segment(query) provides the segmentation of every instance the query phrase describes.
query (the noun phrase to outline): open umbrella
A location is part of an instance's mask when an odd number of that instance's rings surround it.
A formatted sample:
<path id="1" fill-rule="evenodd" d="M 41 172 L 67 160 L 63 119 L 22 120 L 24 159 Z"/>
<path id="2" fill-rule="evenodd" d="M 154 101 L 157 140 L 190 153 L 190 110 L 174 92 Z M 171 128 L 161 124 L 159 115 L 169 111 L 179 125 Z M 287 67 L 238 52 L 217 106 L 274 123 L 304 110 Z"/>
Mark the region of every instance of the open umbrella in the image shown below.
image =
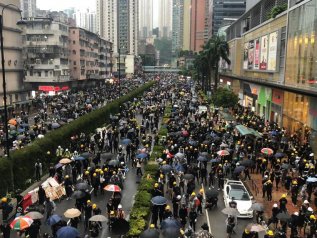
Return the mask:
<path id="1" fill-rule="evenodd" d="M 281 166 L 282 169 L 288 169 L 292 168 L 292 165 L 291 164 L 283 163 Z"/>
<path id="2" fill-rule="evenodd" d="M 239 161 L 239 163 L 241 166 L 250 167 L 251 167 L 255 164 L 253 160 L 247 159 L 245 160 Z"/>
<path id="3" fill-rule="evenodd" d="M 226 156 L 230 154 L 227 150 L 221 150 L 216 153 L 221 156 Z"/>
<path id="4" fill-rule="evenodd" d="M 89 220 L 89 221 L 96 222 L 106 222 L 107 220 L 107 218 L 105 216 L 101 215 L 96 215 L 92 216 Z"/>
<path id="5" fill-rule="evenodd" d="M 291 217 L 288 213 L 284 212 L 280 212 L 282 213 L 278 213 L 276 217 L 277 219 L 283 222 L 284 222 L 288 221 Z"/>
<path id="6" fill-rule="evenodd" d="M 211 159 L 210 162 L 215 163 L 221 162 L 220 161 L 220 159 L 218 159 L 214 158 L 216 159 Z"/>
<path id="7" fill-rule="evenodd" d="M 172 169 L 173 168 L 169 165 L 166 164 L 162 166 L 161 169 L 163 172 L 164 173 L 169 173 Z"/>
<path id="8" fill-rule="evenodd" d="M 195 232 L 195 236 L 193 237 L 198 238 L 213 238 L 213 235 L 206 230 L 201 230 L 197 232 Z"/>
<path id="9" fill-rule="evenodd" d="M 58 163 L 53 167 L 56 169 L 58 169 L 62 167 L 64 165 L 60 163 Z"/>
<path id="10" fill-rule="evenodd" d="M 180 229 L 181 227 L 181 223 L 177 220 L 173 218 L 168 218 L 164 220 L 163 220 L 161 224 L 161 229 L 165 230 L 166 229 L 170 228 L 175 229 Z"/>
<path id="11" fill-rule="evenodd" d="M 126 138 L 127 139 L 123 139 L 121 142 L 121 144 L 126 145 L 127 145 L 131 143 L 131 140 Z"/>
<path id="12" fill-rule="evenodd" d="M 34 211 L 30 211 L 32 212 L 28 212 L 25 216 L 32 218 L 33 220 L 42 219 L 44 217 L 40 212 Z"/>
<path id="13" fill-rule="evenodd" d="M 108 165 L 113 166 L 118 166 L 120 162 L 119 160 L 115 159 L 111 160 L 108 162 Z"/>
<path id="14" fill-rule="evenodd" d="M 87 159 L 93 156 L 92 155 L 92 154 L 88 152 L 85 152 L 80 155 L 80 156 L 85 158 L 86 159 Z"/>
<path id="15" fill-rule="evenodd" d="M 145 153 L 141 153 L 137 155 L 136 158 L 141 159 L 143 159 L 147 157 L 148 155 Z"/>
<path id="16" fill-rule="evenodd" d="M 205 162 L 209 160 L 207 158 L 203 156 L 199 156 L 197 160 L 201 162 Z"/>
<path id="17" fill-rule="evenodd" d="M 274 153 L 274 151 L 272 149 L 268 148 L 262 148 L 261 151 L 261 153 L 268 155 L 270 155 Z"/>
<path id="18" fill-rule="evenodd" d="M 235 216 L 239 215 L 239 213 L 237 209 L 236 208 L 226 207 L 228 208 L 224 208 L 222 211 L 223 214 Z"/>
<path id="19" fill-rule="evenodd" d="M 306 181 L 308 183 L 313 183 L 317 182 L 317 178 L 315 177 L 308 177 Z"/>
<path id="20" fill-rule="evenodd" d="M 85 160 L 85 158 L 81 156 L 78 156 L 74 157 L 75 162 L 76 161 L 80 161 Z"/>
<path id="21" fill-rule="evenodd" d="M 104 190 L 112 192 L 121 192 L 121 188 L 119 186 L 111 184 L 109 184 L 105 186 L 104 189 Z"/>
<path id="22" fill-rule="evenodd" d="M 11 229 L 16 230 L 24 230 L 30 227 L 33 222 L 33 219 L 31 217 L 25 216 L 21 216 L 17 217 L 12 221 L 10 225 Z"/>
<path id="23" fill-rule="evenodd" d="M 16 126 L 17 125 L 17 121 L 14 119 L 10 119 L 8 122 L 8 124 Z"/>
<path id="24" fill-rule="evenodd" d="M 209 156 L 208 152 L 202 152 L 200 155 L 204 157 L 209 157 Z"/>
<path id="25" fill-rule="evenodd" d="M 209 189 L 205 191 L 205 196 L 208 198 L 217 197 L 219 193 L 216 189 Z"/>
<path id="26" fill-rule="evenodd" d="M 53 123 L 52 123 L 51 127 L 54 129 L 56 129 L 60 127 L 60 124 L 55 122 Z"/>
<path id="27" fill-rule="evenodd" d="M 57 234 L 56 232 L 57 238 L 75 238 L 80 237 L 80 234 L 76 228 L 69 226 L 64 226 L 57 230 Z"/>
<path id="28" fill-rule="evenodd" d="M 227 144 L 222 142 L 220 145 L 220 147 L 228 147 L 228 145 Z"/>
<path id="29" fill-rule="evenodd" d="M 83 192 L 79 190 L 75 191 L 74 191 L 72 195 L 72 198 L 76 199 L 80 199 L 85 197 L 86 194 Z"/>
<path id="30" fill-rule="evenodd" d="M 167 203 L 167 199 L 165 197 L 161 196 L 156 196 L 152 198 L 151 201 L 153 205 L 165 205 Z"/>
<path id="31" fill-rule="evenodd" d="M 280 152 L 279 152 L 275 154 L 274 157 L 279 158 L 283 158 L 284 157 L 284 153 Z"/>
<path id="32" fill-rule="evenodd" d="M 81 211 L 76 208 L 71 208 L 69 209 L 64 212 L 64 216 L 67 218 L 72 218 L 79 217 L 81 215 Z"/>
<path id="33" fill-rule="evenodd" d="M 251 223 L 247 225 L 246 229 L 247 229 L 252 232 L 261 232 L 266 230 L 267 229 L 263 226 L 259 224 Z"/>
<path id="34" fill-rule="evenodd" d="M 86 183 L 80 183 L 76 184 L 75 188 L 78 190 L 85 190 L 89 189 L 89 185 Z"/>
<path id="35" fill-rule="evenodd" d="M 239 166 L 235 168 L 233 172 L 234 174 L 238 174 L 242 172 L 243 170 L 244 172 L 245 166 Z"/>
<path id="36" fill-rule="evenodd" d="M 47 224 L 51 226 L 56 224 L 63 219 L 58 215 L 55 214 L 53 215 L 52 216 L 48 218 L 47 223 Z"/>
<path id="37" fill-rule="evenodd" d="M 160 236 L 160 234 L 158 230 L 156 229 L 148 229 L 146 230 L 140 234 L 140 238 L 159 238 Z"/>
<path id="38" fill-rule="evenodd" d="M 64 158 L 60 160 L 59 163 L 62 164 L 68 164 L 72 162 L 72 160 L 67 158 Z"/>
<path id="39" fill-rule="evenodd" d="M 264 205 L 261 203 L 254 203 L 253 205 L 252 203 L 251 209 L 257 211 L 264 211 Z"/>
<path id="40" fill-rule="evenodd" d="M 192 174 L 186 174 L 182 177 L 187 180 L 191 180 L 194 179 L 194 175 Z"/>
<path id="41" fill-rule="evenodd" d="M 176 157 L 180 159 L 182 159 L 186 156 L 182 153 L 179 152 L 175 154 L 175 158 Z"/>

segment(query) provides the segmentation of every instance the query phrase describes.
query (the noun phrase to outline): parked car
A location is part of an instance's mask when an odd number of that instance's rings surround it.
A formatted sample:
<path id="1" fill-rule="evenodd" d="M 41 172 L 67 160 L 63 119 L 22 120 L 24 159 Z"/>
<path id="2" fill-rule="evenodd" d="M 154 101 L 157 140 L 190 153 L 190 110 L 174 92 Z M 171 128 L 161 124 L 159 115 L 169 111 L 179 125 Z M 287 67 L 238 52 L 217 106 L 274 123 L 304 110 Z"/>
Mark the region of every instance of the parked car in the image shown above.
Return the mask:
<path id="1" fill-rule="evenodd" d="M 229 208 L 229 204 L 233 199 L 237 204 L 237 209 L 239 213 L 238 218 L 253 218 L 253 210 L 251 209 L 253 196 L 252 198 L 244 185 L 241 181 L 233 180 L 226 180 L 224 186 L 224 191 L 223 193 L 225 206 Z"/>

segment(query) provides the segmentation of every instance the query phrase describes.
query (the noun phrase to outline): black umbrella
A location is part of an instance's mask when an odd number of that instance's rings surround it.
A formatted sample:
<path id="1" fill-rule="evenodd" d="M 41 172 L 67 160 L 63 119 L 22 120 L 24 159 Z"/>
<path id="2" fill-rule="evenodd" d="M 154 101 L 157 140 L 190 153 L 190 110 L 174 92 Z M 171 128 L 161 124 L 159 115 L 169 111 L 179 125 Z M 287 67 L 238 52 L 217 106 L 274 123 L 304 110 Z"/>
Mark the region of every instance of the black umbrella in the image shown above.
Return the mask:
<path id="1" fill-rule="evenodd" d="M 202 152 L 200 155 L 204 157 L 208 157 L 209 156 L 208 152 Z"/>
<path id="2" fill-rule="evenodd" d="M 89 153 L 89 152 L 85 152 L 80 155 L 80 156 L 84 157 L 86 159 L 90 158 L 91 156 L 92 158 L 92 154 Z"/>
<path id="3" fill-rule="evenodd" d="M 249 159 L 245 160 L 239 161 L 239 164 L 242 166 L 248 167 L 252 167 L 254 165 L 254 161 L 253 161 Z"/>
<path id="4" fill-rule="evenodd" d="M 77 191 L 76 191 L 72 194 L 72 198 L 76 199 L 80 199 L 84 197 L 85 197 L 85 193 L 79 190 Z"/>
<path id="5" fill-rule="evenodd" d="M 152 198 L 151 201 L 153 205 L 165 205 L 167 203 L 167 199 L 165 197 L 161 196 L 156 196 Z"/>
<path id="6" fill-rule="evenodd" d="M 276 216 L 278 220 L 283 221 L 281 222 L 285 222 L 288 221 L 291 217 L 288 213 L 284 212 L 280 212 L 282 213 L 277 214 L 277 216 Z"/>
<path id="7" fill-rule="evenodd" d="M 181 223 L 177 220 L 173 218 L 168 218 L 164 220 L 163 220 L 161 224 L 161 229 L 165 230 L 170 229 L 180 229 L 181 227 Z"/>
<path id="8" fill-rule="evenodd" d="M 129 230 L 130 229 L 129 222 L 124 219 L 117 219 L 114 223 L 112 227 L 113 231 L 115 231 L 117 235 L 118 235 L 122 234 L 120 235 L 126 234 Z"/>
<path id="9" fill-rule="evenodd" d="M 156 229 L 151 228 L 153 229 L 148 229 L 141 233 L 140 238 L 159 238 L 160 234 L 158 230 Z"/>
<path id="10" fill-rule="evenodd" d="M 209 160 L 207 158 L 203 156 L 199 156 L 197 160 L 201 162 L 205 162 Z"/>
<path id="11" fill-rule="evenodd" d="M 279 158 L 283 158 L 284 157 L 284 153 L 280 152 L 279 152 L 275 154 L 274 157 Z"/>
<path id="12" fill-rule="evenodd" d="M 108 165 L 112 166 L 116 166 L 121 162 L 119 160 L 113 159 L 115 160 L 110 160 L 108 163 Z"/>
<path id="13" fill-rule="evenodd" d="M 189 180 L 194 179 L 194 175 L 192 174 L 185 174 L 183 177 L 184 179 Z"/>
<path id="14" fill-rule="evenodd" d="M 281 166 L 282 169 L 289 169 L 293 167 L 289 164 L 285 163 L 284 162 Z"/>
<path id="15" fill-rule="evenodd" d="M 89 189 L 89 185 L 86 183 L 77 183 L 79 184 L 75 184 L 77 185 L 75 186 L 77 190 L 85 190 Z"/>
<path id="16" fill-rule="evenodd" d="M 243 166 L 239 166 L 235 168 L 233 173 L 238 174 L 240 174 L 243 170 L 244 172 L 245 167 Z"/>
<path id="17" fill-rule="evenodd" d="M 169 173 L 172 169 L 173 168 L 169 165 L 166 164 L 162 166 L 161 169 L 163 172 L 164 173 Z"/>
<path id="18" fill-rule="evenodd" d="M 216 189 L 209 189 L 205 191 L 205 194 L 207 198 L 217 197 L 219 193 Z"/>

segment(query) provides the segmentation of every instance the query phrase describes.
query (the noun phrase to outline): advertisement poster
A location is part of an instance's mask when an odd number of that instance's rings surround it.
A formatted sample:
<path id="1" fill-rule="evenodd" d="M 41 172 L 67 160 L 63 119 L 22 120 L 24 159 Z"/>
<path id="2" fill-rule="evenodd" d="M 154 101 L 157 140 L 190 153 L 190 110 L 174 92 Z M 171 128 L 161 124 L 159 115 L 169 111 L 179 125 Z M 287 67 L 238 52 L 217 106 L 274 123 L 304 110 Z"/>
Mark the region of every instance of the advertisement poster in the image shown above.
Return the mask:
<path id="1" fill-rule="evenodd" d="M 269 38 L 269 50 L 268 63 L 267 70 L 274 71 L 276 70 L 276 66 L 277 48 L 277 39 L 278 33 L 276 32 L 272 32 L 274 33 L 270 33 Z"/>
<path id="2" fill-rule="evenodd" d="M 268 46 L 268 36 L 266 35 L 261 38 L 261 47 L 260 64 L 260 69 L 262 70 L 266 70 L 267 68 L 267 62 Z"/>
<path id="3" fill-rule="evenodd" d="M 254 64 L 253 68 L 255 69 L 259 69 L 260 59 L 260 40 L 258 39 L 257 38 L 254 42 L 255 47 L 254 52 Z"/>
<path id="4" fill-rule="evenodd" d="M 246 43 L 244 45 L 244 52 L 243 65 L 243 69 L 248 69 L 248 45 L 250 44 Z"/>
<path id="5" fill-rule="evenodd" d="M 253 41 L 249 41 L 248 52 L 248 69 L 253 69 L 254 59 L 254 41 L 252 40 Z"/>

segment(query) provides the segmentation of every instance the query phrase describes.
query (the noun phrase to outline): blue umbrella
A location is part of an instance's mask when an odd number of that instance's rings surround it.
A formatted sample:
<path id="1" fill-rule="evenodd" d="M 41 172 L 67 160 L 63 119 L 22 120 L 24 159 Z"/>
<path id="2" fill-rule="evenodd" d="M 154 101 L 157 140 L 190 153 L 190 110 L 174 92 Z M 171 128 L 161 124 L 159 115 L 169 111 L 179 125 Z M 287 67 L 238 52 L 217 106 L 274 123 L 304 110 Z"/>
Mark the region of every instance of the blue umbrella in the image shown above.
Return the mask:
<path id="1" fill-rule="evenodd" d="M 23 128 L 19 128 L 17 129 L 18 133 L 21 133 L 25 131 L 25 129 Z"/>
<path id="2" fill-rule="evenodd" d="M 315 177 L 308 177 L 306 181 L 307 183 L 311 183 L 312 181 L 312 183 L 317 182 L 317 178 Z"/>
<path id="3" fill-rule="evenodd" d="M 218 159 L 214 158 L 216 159 L 211 159 L 211 161 L 209 162 L 216 163 L 220 162 L 220 159 Z"/>
<path id="4" fill-rule="evenodd" d="M 85 158 L 81 156 L 78 156 L 74 157 L 75 162 L 76 161 L 80 161 L 85 160 Z"/>
<path id="5" fill-rule="evenodd" d="M 151 201 L 153 205 L 165 205 L 167 203 L 167 199 L 165 197 L 161 196 L 156 196 L 152 198 Z"/>
<path id="6" fill-rule="evenodd" d="M 161 169 L 163 172 L 164 173 L 169 173 L 172 169 L 173 168 L 169 165 L 166 164 L 162 166 Z"/>
<path id="7" fill-rule="evenodd" d="M 92 156 L 89 152 L 85 152 L 80 155 L 80 156 L 85 158 L 86 159 L 87 159 Z"/>
<path id="8" fill-rule="evenodd" d="M 127 145 L 131 143 L 131 140 L 126 138 L 127 139 L 123 139 L 121 142 L 121 144 L 126 145 Z"/>
<path id="9" fill-rule="evenodd" d="M 179 164 L 175 166 L 175 170 L 177 170 L 179 172 L 184 172 L 185 170 L 183 166 Z"/>
<path id="10" fill-rule="evenodd" d="M 203 162 L 208 161 L 208 159 L 207 158 L 203 156 L 199 156 L 197 160 Z"/>
<path id="11" fill-rule="evenodd" d="M 143 159 L 147 157 L 148 155 L 145 153 L 141 153 L 137 155 L 136 158 L 141 159 Z"/>
<path id="12" fill-rule="evenodd" d="M 59 128 L 60 126 L 60 124 L 55 122 L 56 123 L 52 123 L 52 128 L 55 129 Z"/>
<path id="13" fill-rule="evenodd" d="M 23 123 L 19 126 L 26 128 L 30 127 L 29 126 L 29 124 L 25 123 Z"/>
<path id="14" fill-rule="evenodd" d="M 56 234 L 57 234 L 57 238 L 75 238 L 80 236 L 80 235 L 77 229 L 73 227 L 69 226 L 65 226 L 59 229 L 58 230 Z"/>
<path id="15" fill-rule="evenodd" d="M 55 169 L 61 168 L 63 165 L 64 164 L 59 163 L 55 165 Z"/>
<path id="16" fill-rule="evenodd" d="M 51 226 L 56 224 L 60 221 L 62 220 L 61 216 L 55 214 L 53 215 L 52 216 L 48 218 L 47 223 L 47 224 Z"/>
<path id="17" fill-rule="evenodd" d="M 197 146 L 198 144 L 198 142 L 196 141 L 190 140 L 188 143 L 193 146 Z"/>
<path id="18" fill-rule="evenodd" d="M 164 220 L 163 220 L 161 224 L 161 227 L 163 230 L 168 229 L 180 229 L 181 227 L 181 223 L 177 220 L 173 218 L 168 218 Z"/>
<path id="19" fill-rule="evenodd" d="M 242 172 L 245 168 L 244 166 L 239 166 L 237 167 L 236 167 L 233 173 L 238 174 Z"/>
<path id="20" fill-rule="evenodd" d="M 279 158 L 283 158 L 284 157 L 284 153 L 280 152 L 279 152 L 275 154 L 274 157 Z"/>

